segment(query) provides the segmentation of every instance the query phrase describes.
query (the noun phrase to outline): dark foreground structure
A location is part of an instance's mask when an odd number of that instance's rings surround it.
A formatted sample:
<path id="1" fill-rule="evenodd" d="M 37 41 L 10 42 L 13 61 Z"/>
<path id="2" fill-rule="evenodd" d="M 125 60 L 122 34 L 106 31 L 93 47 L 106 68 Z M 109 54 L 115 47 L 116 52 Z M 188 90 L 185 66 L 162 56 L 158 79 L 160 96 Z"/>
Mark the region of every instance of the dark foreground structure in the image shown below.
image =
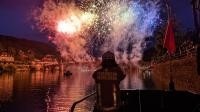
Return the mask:
<path id="1" fill-rule="evenodd" d="M 187 92 L 188 91 L 172 91 L 152 90 L 120 90 L 121 104 L 121 106 L 119 112 L 200 112 L 200 95 Z M 95 95 L 95 93 L 91 93 L 93 94 L 89 95 L 82 99 L 74 103 L 72 107 L 71 108 L 71 112 L 73 112 L 75 108 L 76 104 L 80 103 L 90 97 L 94 95 Z M 97 107 L 94 104 L 94 110 L 91 111 L 96 112 L 97 112 L 95 107 Z"/>
<path id="2" fill-rule="evenodd" d="M 120 112 L 200 112 L 200 95 L 196 95 L 188 92 L 180 91 L 168 91 L 150 90 L 121 90 L 121 95 L 122 103 Z"/>

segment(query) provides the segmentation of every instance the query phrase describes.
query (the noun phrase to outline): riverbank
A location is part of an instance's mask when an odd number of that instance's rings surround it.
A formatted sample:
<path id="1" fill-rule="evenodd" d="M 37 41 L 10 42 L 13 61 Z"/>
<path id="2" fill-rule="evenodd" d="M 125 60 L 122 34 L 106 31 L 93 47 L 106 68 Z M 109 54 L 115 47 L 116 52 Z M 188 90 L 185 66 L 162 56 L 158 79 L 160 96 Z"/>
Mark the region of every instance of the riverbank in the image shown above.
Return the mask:
<path id="1" fill-rule="evenodd" d="M 6 64 L 4 65 L 0 64 L 0 73 L 4 73 L 9 72 L 9 73 L 24 72 L 38 72 L 38 71 L 42 72 L 49 71 L 53 72 L 58 71 L 62 71 L 60 66 L 62 65 L 39 65 L 23 64 L 17 64 L 11 63 L 13 64 Z"/>
<path id="2" fill-rule="evenodd" d="M 173 80 L 175 84 L 175 88 L 178 90 L 182 90 L 189 91 L 195 93 L 199 93 L 200 95 L 200 75 L 197 74 L 197 70 L 196 57 L 194 56 L 189 56 L 191 57 L 186 57 L 182 59 L 173 60 L 171 63 Z M 164 62 L 156 64 L 153 66 L 152 71 L 153 75 L 152 76 L 156 86 L 156 88 L 166 90 L 168 89 L 168 85 L 170 78 L 170 74 L 169 68 L 170 62 L 168 61 L 166 62 Z"/>

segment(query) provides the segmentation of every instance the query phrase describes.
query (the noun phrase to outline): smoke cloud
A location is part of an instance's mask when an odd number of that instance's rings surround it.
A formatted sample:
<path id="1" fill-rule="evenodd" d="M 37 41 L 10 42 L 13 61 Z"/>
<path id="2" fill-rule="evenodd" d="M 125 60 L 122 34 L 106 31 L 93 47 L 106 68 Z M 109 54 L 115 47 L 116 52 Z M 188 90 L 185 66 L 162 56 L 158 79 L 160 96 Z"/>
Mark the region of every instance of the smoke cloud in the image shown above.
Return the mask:
<path id="1" fill-rule="evenodd" d="M 48 0 L 44 2 L 43 7 L 36 9 L 33 14 L 33 18 L 37 21 L 37 27 L 42 31 L 49 31 L 49 39 L 56 45 L 62 56 L 64 58 L 68 61 L 82 62 L 85 61 L 94 61 L 95 58 L 99 58 L 103 53 L 109 50 L 114 52 L 116 56 L 118 62 L 126 63 L 131 61 L 133 63 L 137 63 L 141 59 L 143 50 L 141 46 L 142 42 L 144 42 L 144 38 L 152 35 L 155 29 L 160 23 L 160 11 L 161 13 L 160 4 L 160 0 L 114 0 L 116 1 L 108 0 L 86 0 L 67 3 L 61 2 L 56 2 L 52 0 Z"/>

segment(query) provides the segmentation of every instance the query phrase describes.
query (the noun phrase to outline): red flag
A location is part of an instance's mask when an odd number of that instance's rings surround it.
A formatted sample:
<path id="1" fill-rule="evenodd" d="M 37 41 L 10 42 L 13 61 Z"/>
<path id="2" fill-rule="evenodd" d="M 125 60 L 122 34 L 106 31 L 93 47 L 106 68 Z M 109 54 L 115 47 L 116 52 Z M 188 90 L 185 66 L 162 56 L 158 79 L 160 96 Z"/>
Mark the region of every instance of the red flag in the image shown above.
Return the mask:
<path id="1" fill-rule="evenodd" d="M 165 35 L 164 46 L 166 48 L 167 48 L 169 54 L 173 54 L 175 51 L 176 50 L 174 37 L 173 24 L 172 19 L 169 19 L 166 31 Z"/>

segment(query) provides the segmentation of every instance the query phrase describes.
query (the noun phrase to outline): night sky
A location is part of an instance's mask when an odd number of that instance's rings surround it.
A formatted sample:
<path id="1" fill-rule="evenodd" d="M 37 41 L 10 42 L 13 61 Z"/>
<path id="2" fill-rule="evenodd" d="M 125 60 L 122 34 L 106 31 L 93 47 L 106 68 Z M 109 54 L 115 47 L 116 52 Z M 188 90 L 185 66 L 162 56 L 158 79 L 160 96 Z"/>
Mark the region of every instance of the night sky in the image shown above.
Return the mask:
<path id="1" fill-rule="evenodd" d="M 43 33 L 39 32 L 36 28 L 32 27 L 34 26 L 34 22 L 29 20 L 31 19 L 29 17 L 31 10 L 32 10 L 36 7 L 40 6 L 42 4 L 43 0 L 0 0 L 0 33 L 1 35 L 5 35 L 23 38 L 40 41 L 47 41 L 47 36 Z M 183 27 L 183 28 L 188 29 L 194 28 L 193 27 L 193 20 L 192 9 L 190 3 L 191 0 L 169 0 L 172 7 L 172 11 L 177 19 L 178 19 Z"/>

